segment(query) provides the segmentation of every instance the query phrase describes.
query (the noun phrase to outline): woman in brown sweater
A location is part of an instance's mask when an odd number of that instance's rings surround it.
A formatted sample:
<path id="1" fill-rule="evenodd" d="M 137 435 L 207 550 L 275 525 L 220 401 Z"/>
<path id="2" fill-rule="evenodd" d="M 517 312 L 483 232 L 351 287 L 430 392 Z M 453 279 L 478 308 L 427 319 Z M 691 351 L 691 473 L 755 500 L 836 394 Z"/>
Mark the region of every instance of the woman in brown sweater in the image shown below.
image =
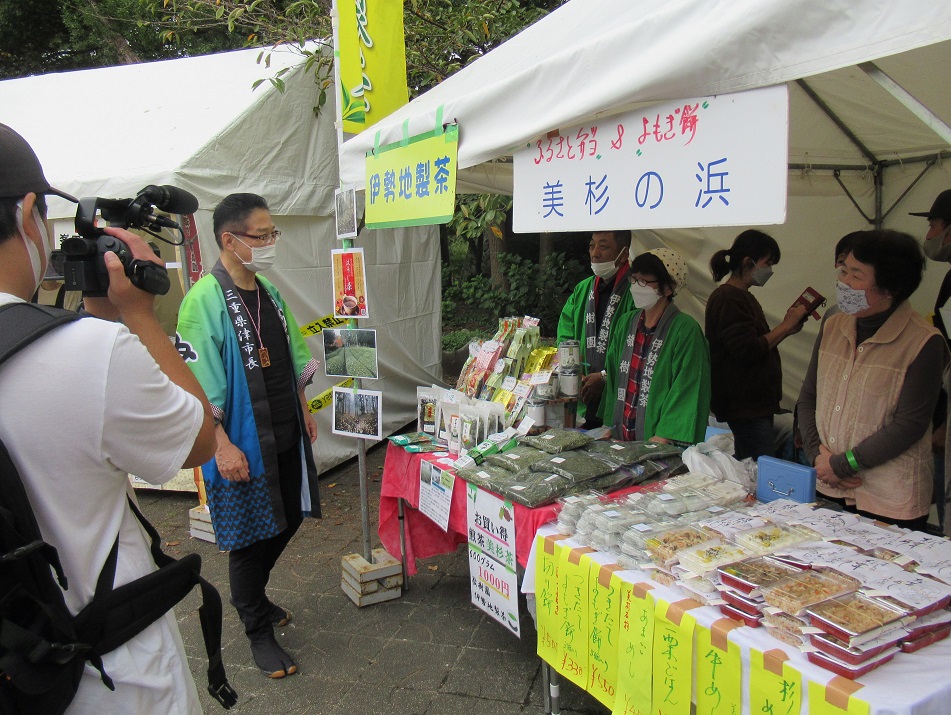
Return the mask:
<path id="1" fill-rule="evenodd" d="M 719 281 L 729 274 L 728 280 L 711 294 L 705 312 L 705 333 L 710 345 L 712 376 L 711 409 L 719 421 L 728 423 L 734 436 L 734 456 L 738 459 L 774 456 L 773 415 L 779 412 L 782 393 L 782 367 L 777 347 L 782 340 L 800 331 L 807 313 L 805 307 L 798 305 L 790 308 L 779 325 L 771 329 L 760 304 L 750 292 L 752 286 L 764 286 L 781 256 L 779 246 L 771 236 L 753 229 L 739 233 L 730 249 L 716 252 L 711 259 L 710 265 L 714 280 Z"/>
<path id="2" fill-rule="evenodd" d="M 925 530 L 932 497 L 932 468 L 930 423 L 949 353 L 941 333 L 914 311 L 907 300 L 920 285 L 924 264 L 922 250 L 913 237 L 892 230 L 861 231 L 840 271 L 837 295 L 840 311 L 822 326 L 804 382 L 797 410 L 807 459 L 817 469 L 818 491 L 854 512 L 908 528 Z"/>

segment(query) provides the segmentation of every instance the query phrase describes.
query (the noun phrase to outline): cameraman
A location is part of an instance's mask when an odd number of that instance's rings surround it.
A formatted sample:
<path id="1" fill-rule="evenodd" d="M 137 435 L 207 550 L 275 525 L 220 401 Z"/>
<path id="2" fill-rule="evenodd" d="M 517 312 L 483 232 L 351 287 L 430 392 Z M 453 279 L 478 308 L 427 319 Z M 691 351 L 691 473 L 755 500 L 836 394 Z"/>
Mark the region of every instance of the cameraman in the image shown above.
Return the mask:
<path id="1" fill-rule="evenodd" d="M 20 351 L 0 367 L 0 435 L 20 473 L 44 539 L 57 548 L 69 585 L 64 598 L 74 614 L 92 599 L 99 574 L 118 534 L 119 546 L 115 582 L 116 587 L 155 570 L 147 538 L 126 502 L 132 492 L 127 475 L 131 472 L 156 485 L 171 479 L 181 467 L 197 466 L 211 458 L 215 450 L 214 422 L 204 392 L 157 322 L 153 310 L 153 296 L 132 286 L 115 254 L 105 254 L 110 284 L 108 297 L 85 299 L 86 310 L 94 316 L 120 315 L 123 324 L 87 318 L 62 326 Z M 104 668 L 116 685 L 115 693 L 108 690 L 89 664 L 68 713 L 201 713 L 201 709 L 174 615 L 171 611 L 133 638 L 103 657 Z M 44 198 L 49 193 L 76 200 L 49 186 L 34 151 L 18 133 L 0 123 L 0 305 L 30 300 L 44 276 L 52 247 Z M 144 241 L 121 229 L 110 228 L 105 231 L 127 242 L 136 258 L 156 260 Z"/>

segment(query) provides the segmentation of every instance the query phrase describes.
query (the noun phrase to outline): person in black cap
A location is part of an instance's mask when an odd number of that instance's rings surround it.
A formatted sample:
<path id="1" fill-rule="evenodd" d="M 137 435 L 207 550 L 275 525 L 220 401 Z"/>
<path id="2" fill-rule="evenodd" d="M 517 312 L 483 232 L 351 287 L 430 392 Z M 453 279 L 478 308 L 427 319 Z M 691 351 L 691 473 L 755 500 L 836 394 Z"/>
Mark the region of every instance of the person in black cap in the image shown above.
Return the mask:
<path id="1" fill-rule="evenodd" d="M 951 525 L 945 514 L 951 506 L 946 502 L 951 493 L 946 484 L 947 479 L 951 474 L 946 453 L 948 398 L 947 389 L 942 389 L 933 420 L 934 428 L 932 442 L 935 460 L 934 498 L 942 530 L 951 536 Z M 923 249 L 926 256 L 934 261 L 951 263 L 951 190 L 944 190 L 937 196 L 928 212 L 910 212 L 911 216 L 927 217 L 929 227 L 923 242 Z M 941 283 L 934 308 L 933 322 L 951 348 L 951 339 L 948 332 L 951 320 L 946 321 L 945 316 L 951 317 L 951 306 L 948 301 L 951 296 L 951 270 L 949 270 Z"/>
<path id="2" fill-rule="evenodd" d="M 43 538 L 56 548 L 70 588 L 63 592 L 68 609 L 77 614 L 93 598 L 99 576 L 114 544 L 119 543 L 114 583 L 117 587 L 155 571 L 148 540 L 128 505 L 129 472 L 157 485 L 169 481 L 181 468 L 198 466 L 213 457 L 216 446 L 213 413 L 201 387 L 166 335 L 153 311 L 153 296 L 132 285 L 115 253 L 107 253 L 104 258 L 109 275 L 108 297 L 86 299 L 86 311 L 94 317 L 77 320 L 51 331 L 0 365 L 0 436 L 21 476 Z M 174 614 L 169 612 L 101 659 L 116 688 L 110 691 L 88 663 L 68 712 L 98 714 L 201 713 L 201 707 Z M 46 217 L 46 195 L 73 198 L 49 185 L 33 148 L 16 131 L 0 123 L 0 311 L 11 304 L 28 302 L 44 277 L 53 245 Z M 143 239 L 116 227 L 104 230 L 126 242 L 136 258 L 158 261 Z M 94 318 L 117 312 L 124 324 Z"/>

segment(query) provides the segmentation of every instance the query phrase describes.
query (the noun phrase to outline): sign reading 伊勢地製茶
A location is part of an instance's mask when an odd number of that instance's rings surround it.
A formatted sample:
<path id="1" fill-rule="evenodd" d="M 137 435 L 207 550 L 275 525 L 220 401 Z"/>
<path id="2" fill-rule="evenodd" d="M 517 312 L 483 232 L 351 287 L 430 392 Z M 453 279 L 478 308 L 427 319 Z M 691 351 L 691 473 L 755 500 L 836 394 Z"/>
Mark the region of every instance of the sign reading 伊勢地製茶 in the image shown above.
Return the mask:
<path id="1" fill-rule="evenodd" d="M 526 145 L 514 154 L 514 231 L 519 232 L 550 232 L 628 228 L 658 228 L 778 224 L 785 220 L 787 184 L 788 129 L 788 93 L 785 85 L 733 94 L 669 102 L 550 134 Z"/>
<path id="2" fill-rule="evenodd" d="M 447 223 L 453 215 L 456 184 L 458 127 L 454 124 L 376 149 L 366 155 L 366 187 L 365 216 L 367 228 L 380 228 Z"/>

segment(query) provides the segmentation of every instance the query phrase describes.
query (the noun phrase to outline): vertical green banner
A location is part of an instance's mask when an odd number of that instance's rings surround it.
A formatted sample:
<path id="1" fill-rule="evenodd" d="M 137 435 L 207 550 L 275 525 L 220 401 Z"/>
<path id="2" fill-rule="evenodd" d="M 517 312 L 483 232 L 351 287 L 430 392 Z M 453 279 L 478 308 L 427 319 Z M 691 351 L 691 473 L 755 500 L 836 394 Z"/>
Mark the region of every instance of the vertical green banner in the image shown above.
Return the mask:
<path id="1" fill-rule="evenodd" d="M 458 135 L 458 126 L 453 124 L 382 147 L 377 148 L 367 154 L 365 219 L 367 228 L 380 228 L 447 223 L 453 215 L 456 186 Z"/>
<path id="2" fill-rule="evenodd" d="M 338 54 L 340 85 L 338 95 L 345 132 L 359 133 L 405 104 L 408 99 L 402 0 L 337 0 L 339 22 L 338 41 Z"/>

